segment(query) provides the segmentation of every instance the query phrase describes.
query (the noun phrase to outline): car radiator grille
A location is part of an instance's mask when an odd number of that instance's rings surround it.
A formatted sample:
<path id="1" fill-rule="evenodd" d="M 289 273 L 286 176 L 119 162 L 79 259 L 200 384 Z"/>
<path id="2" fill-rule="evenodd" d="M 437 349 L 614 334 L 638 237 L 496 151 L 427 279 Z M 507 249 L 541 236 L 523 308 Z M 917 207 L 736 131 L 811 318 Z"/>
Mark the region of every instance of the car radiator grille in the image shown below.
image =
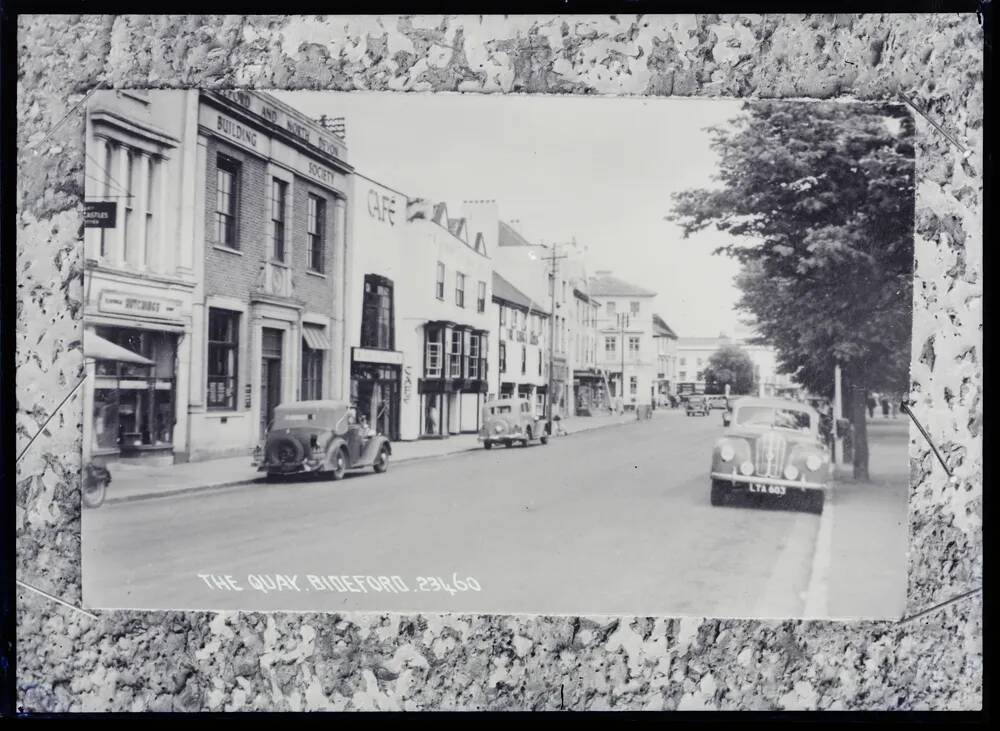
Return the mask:
<path id="1" fill-rule="evenodd" d="M 780 477 L 783 471 L 787 448 L 787 442 L 785 438 L 773 432 L 769 432 L 761 437 L 757 442 L 755 457 L 755 474 L 766 477 Z"/>

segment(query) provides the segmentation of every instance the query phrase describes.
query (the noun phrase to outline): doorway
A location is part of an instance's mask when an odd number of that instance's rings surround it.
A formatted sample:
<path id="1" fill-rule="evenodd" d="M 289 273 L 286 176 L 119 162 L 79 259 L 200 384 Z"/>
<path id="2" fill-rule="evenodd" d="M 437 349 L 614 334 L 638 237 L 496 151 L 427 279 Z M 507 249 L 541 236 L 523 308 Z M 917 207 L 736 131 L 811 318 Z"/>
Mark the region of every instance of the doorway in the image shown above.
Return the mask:
<path id="1" fill-rule="evenodd" d="M 282 385 L 281 373 L 282 369 L 282 350 L 283 332 L 277 329 L 262 328 L 261 392 L 260 433 L 262 439 L 266 434 L 267 428 L 273 419 L 275 407 L 281 403 Z"/>

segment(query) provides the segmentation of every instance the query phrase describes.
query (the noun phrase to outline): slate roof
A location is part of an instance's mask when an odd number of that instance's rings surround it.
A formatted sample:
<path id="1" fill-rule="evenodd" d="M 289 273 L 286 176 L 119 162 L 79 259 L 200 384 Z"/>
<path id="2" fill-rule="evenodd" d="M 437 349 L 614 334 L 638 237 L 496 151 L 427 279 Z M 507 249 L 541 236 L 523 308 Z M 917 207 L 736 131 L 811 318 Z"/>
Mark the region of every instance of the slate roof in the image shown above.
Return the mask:
<path id="1" fill-rule="evenodd" d="M 494 299 L 498 299 L 531 310 L 532 312 L 544 315 L 548 315 L 548 311 L 536 303 L 532 301 L 530 297 L 522 292 L 510 282 L 502 276 L 494 271 L 492 277 L 492 295 Z"/>
<path id="2" fill-rule="evenodd" d="M 608 274 L 596 275 L 589 278 L 589 289 L 591 297 L 612 296 L 655 296 L 656 292 L 642 288 Z"/>

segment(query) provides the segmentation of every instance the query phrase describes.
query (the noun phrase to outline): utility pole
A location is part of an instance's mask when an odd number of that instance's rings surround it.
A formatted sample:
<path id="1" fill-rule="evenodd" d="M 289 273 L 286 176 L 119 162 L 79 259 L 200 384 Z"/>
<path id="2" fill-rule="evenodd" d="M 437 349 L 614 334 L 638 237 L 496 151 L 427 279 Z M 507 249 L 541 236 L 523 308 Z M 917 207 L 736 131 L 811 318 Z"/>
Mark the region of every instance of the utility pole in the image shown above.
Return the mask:
<path id="1" fill-rule="evenodd" d="M 620 329 L 621 364 L 620 391 L 620 395 L 622 407 L 622 412 L 624 412 L 625 378 L 625 328 L 630 325 L 630 313 L 619 313 L 618 317 Z"/>
<path id="2" fill-rule="evenodd" d="M 546 415 L 548 432 L 550 435 L 554 434 L 553 425 L 554 366 L 555 323 L 556 319 L 556 304 L 555 300 L 556 288 L 557 260 L 568 258 L 568 256 L 558 254 L 559 243 L 555 243 L 550 246 L 543 244 L 537 245 L 549 250 L 549 256 L 543 257 L 549 261 L 550 295 L 550 331 L 549 354 L 548 393 Z"/>

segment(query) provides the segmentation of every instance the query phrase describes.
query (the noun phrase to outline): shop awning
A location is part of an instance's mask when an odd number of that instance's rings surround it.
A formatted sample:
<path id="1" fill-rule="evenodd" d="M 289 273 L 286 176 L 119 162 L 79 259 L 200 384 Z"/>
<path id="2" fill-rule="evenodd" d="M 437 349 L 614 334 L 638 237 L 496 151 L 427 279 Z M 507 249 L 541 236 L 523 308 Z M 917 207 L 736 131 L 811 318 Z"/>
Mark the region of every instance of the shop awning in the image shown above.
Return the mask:
<path id="1" fill-rule="evenodd" d="M 304 325 L 303 330 L 303 337 L 308 347 L 314 350 L 326 350 L 331 349 L 331 343 L 325 331 L 325 328 L 314 326 Z"/>
<path id="2" fill-rule="evenodd" d="M 101 360 L 116 361 L 144 365 L 155 365 L 153 361 L 101 337 L 91 330 L 84 334 L 84 351 L 85 357 Z"/>

